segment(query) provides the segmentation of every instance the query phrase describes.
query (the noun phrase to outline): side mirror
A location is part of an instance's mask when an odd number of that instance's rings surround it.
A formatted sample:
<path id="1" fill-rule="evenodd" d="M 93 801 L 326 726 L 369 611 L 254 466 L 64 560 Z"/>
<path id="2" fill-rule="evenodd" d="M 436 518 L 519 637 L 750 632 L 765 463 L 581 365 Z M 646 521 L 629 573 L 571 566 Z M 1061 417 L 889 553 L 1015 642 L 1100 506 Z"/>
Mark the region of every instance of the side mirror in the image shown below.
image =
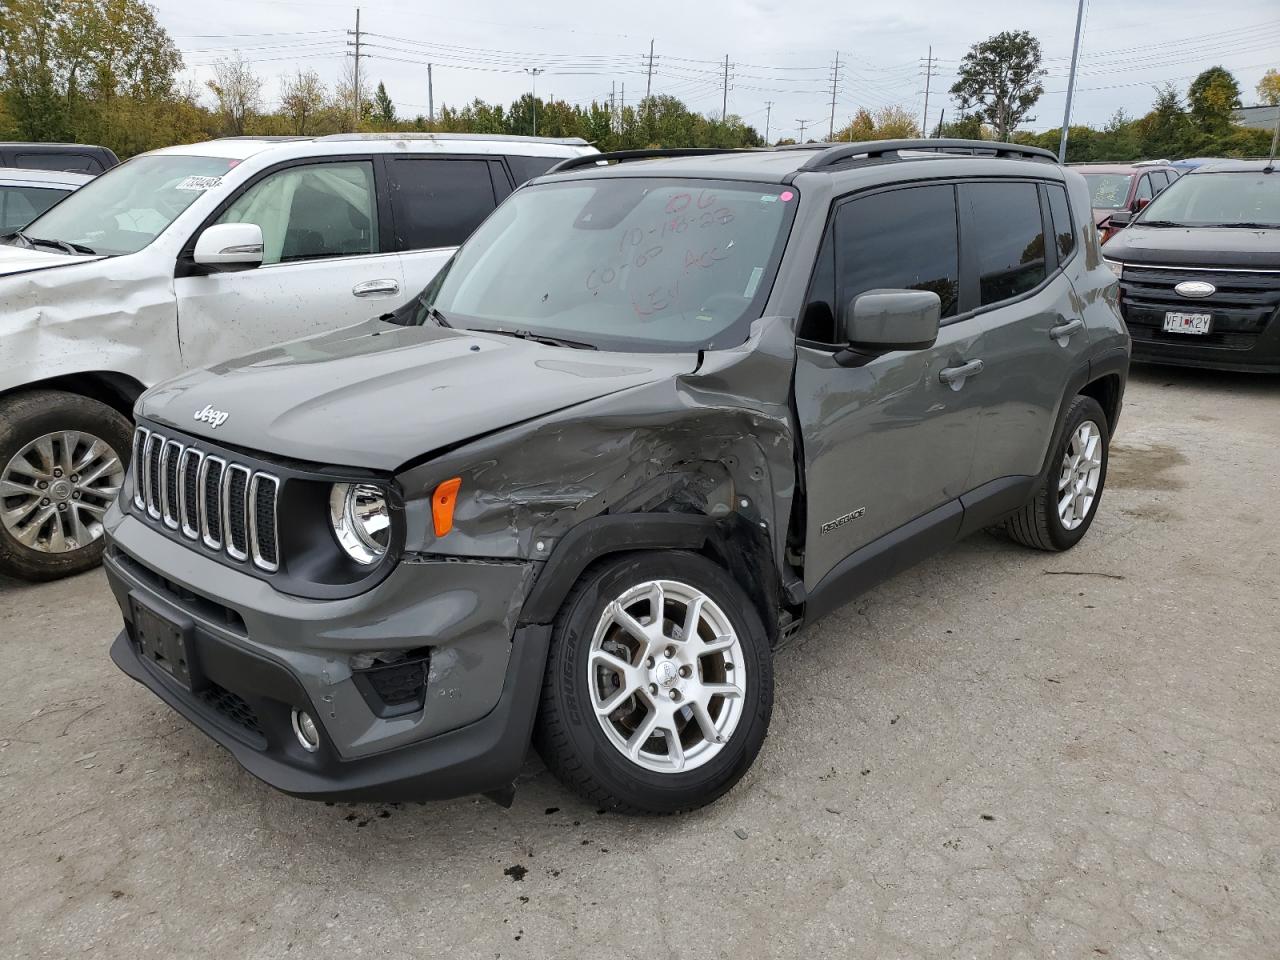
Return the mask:
<path id="1" fill-rule="evenodd" d="M 1138 198 L 1136 201 L 1136 205 L 1135 212 L 1138 212 L 1144 209 L 1150 203 L 1152 198 Z"/>
<path id="2" fill-rule="evenodd" d="M 264 245 L 261 227 L 252 223 L 226 223 L 209 226 L 198 237 L 193 253 L 193 260 L 197 264 L 219 270 L 257 267 L 263 262 Z"/>
<path id="3" fill-rule="evenodd" d="M 1108 219 L 1107 224 L 1109 230 L 1113 230 L 1120 229 L 1129 225 L 1133 218 L 1133 213 L 1127 210 L 1120 209 L 1113 212 Z"/>
<path id="4" fill-rule="evenodd" d="M 845 310 L 844 331 L 851 350 L 867 355 L 902 350 L 919 350 L 932 346 L 937 339 L 941 316 L 941 302 L 938 294 L 927 290 L 869 290 L 852 299 Z"/>

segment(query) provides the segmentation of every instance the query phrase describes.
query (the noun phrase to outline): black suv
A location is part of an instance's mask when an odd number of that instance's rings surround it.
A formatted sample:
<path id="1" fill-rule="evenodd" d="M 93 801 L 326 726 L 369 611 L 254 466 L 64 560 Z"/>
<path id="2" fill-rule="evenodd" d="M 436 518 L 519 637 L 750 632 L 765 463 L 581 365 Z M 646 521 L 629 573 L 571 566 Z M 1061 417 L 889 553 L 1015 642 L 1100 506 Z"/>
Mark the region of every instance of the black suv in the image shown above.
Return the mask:
<path id="1" fill-rule="evenodd" d="M 1159 195 L 1102 249 L 1114 272 L 1121 280 L 1121 310 L 1133 339 L 1134 360 L 1241 371 L 1280 372 L 1280 172 L 1273 161 L 1224 161 L 1196 168 Z M 1129 215 L 1119 212 L 1111 217 L 1113 225 L 1130 221 Z"/>
<path id="2" fill-rule="evenodd" d="M 280 789 L 306 797 L 416 799 L 482 791 L 507 796 L 533 735 L 550 769 L 598 805 L 633 811 L 684 810 L 716 799 L 743 775 L 761 747 L 771 716 L 773 647 L 863 589 L 962 537 L 995 525 L 1031 548 L 1065 551 L 1084 537 L 1098 511 L 1127 372 L 1129 340 L 1116 309 L 1116 282 L 1103 263 L 1084 180 L 1035 147 L 925 139 L 753 152 L 590 155 L 567 160 L 502 203 L 415 300 L 380 319 L 182 375 L 140 398 L 132 469 L 107 520 L 106 570 L 127 624 L 111 649 L 116 663 L 235 754 L 251 772 Z"/>
<path id="3" fill-rule="evenodd" d="M 117 165 L 119 161 L 114 152 L 103 146 L 68 143 L 22 142 L 0 142 L 0 166 L 68 172 L 75 172 L 96 175 Z"/>

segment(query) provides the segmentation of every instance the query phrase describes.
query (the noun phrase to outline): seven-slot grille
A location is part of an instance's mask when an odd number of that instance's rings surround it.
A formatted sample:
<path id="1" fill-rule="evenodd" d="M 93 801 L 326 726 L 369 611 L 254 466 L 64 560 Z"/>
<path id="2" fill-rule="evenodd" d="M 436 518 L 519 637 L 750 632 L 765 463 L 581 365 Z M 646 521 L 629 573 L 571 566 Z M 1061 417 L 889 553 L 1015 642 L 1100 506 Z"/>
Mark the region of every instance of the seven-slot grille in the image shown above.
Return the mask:
<path id="1" fill-rule="evenodd" d="M 141 427 L 135 431 L 133 461 L 135 507 L 148 517 L 213 550 L 221 551 L 235 561 L 250 561 L 263 571 L 274 572 L 279 568 L 277 506 L 280 481 L 274 475 L 238 464 Z"/>

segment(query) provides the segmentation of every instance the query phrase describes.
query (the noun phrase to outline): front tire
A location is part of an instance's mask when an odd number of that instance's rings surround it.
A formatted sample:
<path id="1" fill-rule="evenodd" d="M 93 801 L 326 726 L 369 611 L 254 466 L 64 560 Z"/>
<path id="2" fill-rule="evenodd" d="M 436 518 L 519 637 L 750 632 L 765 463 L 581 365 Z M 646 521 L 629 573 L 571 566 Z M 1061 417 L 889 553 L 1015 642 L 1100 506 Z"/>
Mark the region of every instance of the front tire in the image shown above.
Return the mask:
<path id="1" fill-rule="evenodd" d="M 626 813 L 667 814 L 704 806 L 724 794 L 746 773 L 764 741 L 771 713 L 773 690 L 771 651 L 765 630 L 748 596 L 723 569 L 696 553 L 674 552 L 619 554 L 588 570 L 568 596 L 554 625 L 534 743 L 554 774 L 593 804 Z"/>
<path id="2" fill-rule="evenodd" d="M 132 440 L 131 422 L 114 409 L 92 399 L 61 391 L 35 390 L 0 400 L 0 573 L 30 581 L 51 580 L 88 570 L 100 562 L 104 546 L 102 520 L 122 485 Z"/>
<path id="3" fill-rule="evenodd" d="M 1004 530 L 1011 539 L 1026 546 L 1042 550 L 1058 552 L 1070 549 L 1084 537 L 1095 518 L 1105 483 L 1109 456 L 1109 434 L 1108 421 L 1099 403 L 1090 396 L 1076 395 L 1065 412 L 1063 431 L 1051 460 L 1053 466 L 1033 499 L 1005 521 Z"/>

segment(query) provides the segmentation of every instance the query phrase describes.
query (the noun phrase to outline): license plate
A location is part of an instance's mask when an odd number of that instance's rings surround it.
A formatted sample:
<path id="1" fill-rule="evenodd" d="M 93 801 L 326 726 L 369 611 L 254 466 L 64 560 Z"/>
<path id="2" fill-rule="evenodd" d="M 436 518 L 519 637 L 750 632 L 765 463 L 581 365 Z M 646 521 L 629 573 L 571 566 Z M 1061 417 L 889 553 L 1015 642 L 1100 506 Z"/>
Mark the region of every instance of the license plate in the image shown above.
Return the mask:
<path id="1" fill-rule="evenodd" d="M 1167 332 L 1202 335 L 1210 332 L 1212 314 L 1173 312 L 1167 312 L 1164 317 L 1163 330 Z"/>
<path id="2" fill-rule="evenodd" d="M 135 596 L 130 596 L 129 600 L 132 616 L 132 636 L 143 657 L 166 672 L 187 689 L 193 689 L 195 685 L 196 667 L 192 660 L 190 637 L 192 626 L 189 621 L 180 623 L 155 610 Z"/>

